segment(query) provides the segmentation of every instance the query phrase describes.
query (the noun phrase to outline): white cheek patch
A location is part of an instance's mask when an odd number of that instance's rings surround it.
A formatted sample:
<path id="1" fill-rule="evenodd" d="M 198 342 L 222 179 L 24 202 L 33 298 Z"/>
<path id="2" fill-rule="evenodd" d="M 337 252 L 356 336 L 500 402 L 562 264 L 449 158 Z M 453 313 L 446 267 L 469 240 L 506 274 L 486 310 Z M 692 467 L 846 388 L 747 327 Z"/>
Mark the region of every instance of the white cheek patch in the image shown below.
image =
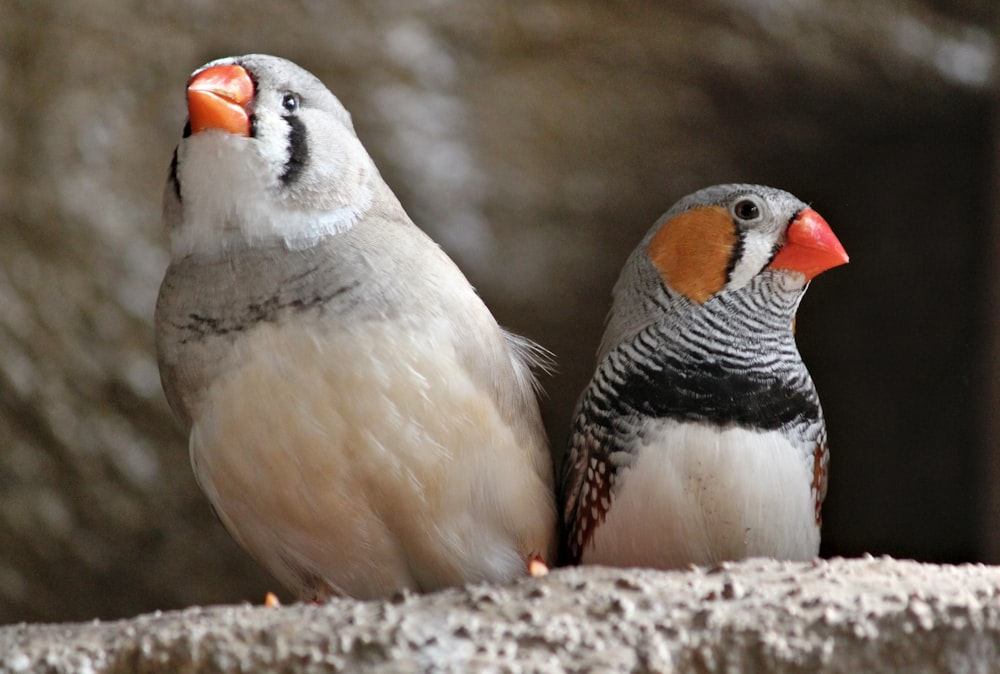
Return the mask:
<path id="1" fill-rule="evenodd" d="M 276 197 L 280 167 L 273 167 L 264 157 L 273 155 L 285 161 L 284 149 L 271 147 L 282 140 L 259 141 L 222 132 L 206 131 L 187 139 L 183 146 L 178 168 L 178 179 L 182 187 L 183 222 L 170 233 L 172 254 L 177 260 L 193 253 L 208 254 L 279 241 L 290 249 L 304 249 L 316 244 L 323 238 L 348 230 L 371 205 L 372 189 L 369 183 L 354 191 L 354 198 L 349 204 L 327 210 L 306 210 Z"/>
<path id="2" fill-rule="evenodd" d="M 731 272 L 727 287 L 731 289 L 737 289 L 744 286 L 764 268 L 771 258 L 773 253 L 773 240 L 762 232 L 756 231 L 748 231 L 743 234 L 743 241 L 742 254 L 739 260 Z"/>
<path id="3" fill-rule="evenodd" d="M 275 178 L 282 172 L 284 163 L 288 160 L 289 149 L 288 144 L 289 135 L 287 123 L 278 116 L 270 111 L 258 101 L 254 114 L 257 133 L 251 142 L 262 164 L 269 164 L 268 169 Z"/>

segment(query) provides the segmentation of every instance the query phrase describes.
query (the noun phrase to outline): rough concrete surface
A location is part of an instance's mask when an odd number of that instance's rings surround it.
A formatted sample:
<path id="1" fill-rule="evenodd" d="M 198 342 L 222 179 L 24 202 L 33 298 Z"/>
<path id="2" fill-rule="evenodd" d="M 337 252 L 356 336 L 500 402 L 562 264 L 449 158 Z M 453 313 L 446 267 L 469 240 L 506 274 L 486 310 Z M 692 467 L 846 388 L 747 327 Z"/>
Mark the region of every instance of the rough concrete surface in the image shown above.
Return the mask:
<path id="1" fill-rule="evenodd" d="M 261 606 L 221 606 L 143 615 L 131 620 L 54 625 L 19 624 L 0 628 L 0 673 L 32 672 L 141 673 L 168 672 L 492 671 L 763 672 L 990 672 L 1000 665 L 1000 568 L 980 565 L 946 566 L 870 557 L 799 563 L 752 560 L 708 569 L 668 572 L 593 567 L 555 570 L 543 579 L 526 579 L 509 587 L 475 586 L 423 596 L 407 595 L 384 601 L 339 600 L 323 606 L 295 605 L 274 609 Z"/>

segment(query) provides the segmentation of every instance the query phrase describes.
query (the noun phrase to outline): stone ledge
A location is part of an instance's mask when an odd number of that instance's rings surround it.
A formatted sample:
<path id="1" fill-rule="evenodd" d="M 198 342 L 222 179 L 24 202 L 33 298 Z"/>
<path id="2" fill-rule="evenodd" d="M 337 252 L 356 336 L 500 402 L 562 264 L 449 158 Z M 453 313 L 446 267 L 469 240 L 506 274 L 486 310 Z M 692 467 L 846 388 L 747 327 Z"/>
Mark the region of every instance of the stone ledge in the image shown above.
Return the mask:
<path id="1" fill-rule="evenodd" d="M 207 672 L 452 671 L 529 671 L 926 672 L 987 672 L 1000 665 L 1000 567 L 931 565 L 885 558 L 794 563 L 754 560 L 680 572 L 592 567 L 555 570 L 543 579 L 526 579 L 509 587 L 475 586 L 428 595 L 407 595 L 381 602 L 335 601 L 324 606 L 295 605 L 272 609 L 259 606 L 221 606 L 143 615 L 130 620 L 57 625 L 23 624 L 0 627 L 0 673 L 68 672 L 105 673 Z"/>

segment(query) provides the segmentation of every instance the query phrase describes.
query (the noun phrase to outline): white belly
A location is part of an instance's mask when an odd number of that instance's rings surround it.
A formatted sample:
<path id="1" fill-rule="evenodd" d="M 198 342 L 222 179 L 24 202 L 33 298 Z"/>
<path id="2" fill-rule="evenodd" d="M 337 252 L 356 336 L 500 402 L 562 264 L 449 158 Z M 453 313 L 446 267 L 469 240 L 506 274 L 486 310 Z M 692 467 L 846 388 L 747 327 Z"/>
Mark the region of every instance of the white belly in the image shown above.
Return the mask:
<path id="1" fill-rule="evenodd" d="M 373 323 L 353 327 L 351 333 L 323 336 L 284 324 L 280 331 L 262 323 L 237 343 L 236 368 L 210 388 L 197 412 L 191 436 L 192 459 L 199 482 L 233 536 L 286 585 L 308 595 L 302 576 L 320 578 L 332 591 L 360 597 L 383 596 L 399 588 L 429 589 L 478 580 L 506 581 L 524 573 L 526 552 L 546 553 L 551 539 L 554 515 L 549 487 L 530 456 L 541 448 L 526 448 L 498 414 L 492 399 L 463 372 L 447 339 L 436 339 L 432 330 L 410 335 Z"/>
<path id="2" fill-rule="evenodd" d="M 820 538 L 810 486 L 812 479 L 812 459 L 776 432 L 756 432 L 735 428 L 720 430 L 702 424 L 656 421 L 646 432 L 646 445 L 641 448 L 635 465 L 618 471 L 617 487 L 605 521 L 597 529 L 581 560 L 585 563 L 662 568 L 682 568 L 690 564 L 703 565 L 755 556 L 785 559 L 811 559 L 818 554 Z"/>

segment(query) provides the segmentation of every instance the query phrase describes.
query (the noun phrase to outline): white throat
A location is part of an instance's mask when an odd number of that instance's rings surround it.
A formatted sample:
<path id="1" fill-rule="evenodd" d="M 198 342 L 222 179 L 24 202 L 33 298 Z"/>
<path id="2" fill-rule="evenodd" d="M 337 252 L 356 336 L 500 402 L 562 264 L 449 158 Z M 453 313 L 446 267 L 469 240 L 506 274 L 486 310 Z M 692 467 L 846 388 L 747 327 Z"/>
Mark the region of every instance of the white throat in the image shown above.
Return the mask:
<path id="1" fill-rule="evenodd" d="M 180 224 L 169 233 L 173 258 L 179 259 L 194 253 L 210 255 L 243 248 L 279 242 L 291 250 L 309 248 L 328 236 L 349 230 L 371 206 L 374 190 L 369 180 L 361 183 L 339 200 L 343 205 L 327 210 L 309 210 L 279 196 L 277 180 L 265 161 L 257 155 L 255 146 L 244 138 L 222 132 L 207 131 L 189 140 L 178 168 L 178 179 L 183 188 L 183 216 Z"/>

